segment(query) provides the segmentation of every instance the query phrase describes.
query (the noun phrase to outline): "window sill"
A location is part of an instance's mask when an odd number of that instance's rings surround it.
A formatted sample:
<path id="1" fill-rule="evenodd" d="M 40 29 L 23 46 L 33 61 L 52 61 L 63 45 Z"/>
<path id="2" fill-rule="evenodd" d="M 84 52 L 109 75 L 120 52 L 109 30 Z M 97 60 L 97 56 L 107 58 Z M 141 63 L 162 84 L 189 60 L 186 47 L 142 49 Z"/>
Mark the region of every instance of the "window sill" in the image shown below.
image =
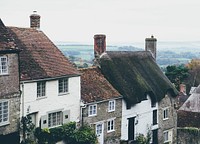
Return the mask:
<path id="1" fill-rule="evenodd" d="M 68 92 L 64 93 L 59 93 L 58 96 L 68 95 L 70 93 Z"/>
<path id="2" fill-rule="evenodd" d="M 42 97 L 37 97 L 37 100 L 46 99 L 48 97 L 46 96 L 40 96 Z"/>
<path id="3" fill-rule="evenodd" d="M 93 117 L 98 115 L 96 114 L 92 115 L 88 115 L 88 117 Z"/>
<path id="4" fill-rule="evenodd" d="M 9 122 L 2 122 L 1 124 L 0 122 L 0 126 L 10 125 L 9 124 L 11 123 Z"/>
<path id="5" fill-rule="evenodd" d="M 110 110 L 107 112 L 114 112 L 116 110 Z"/>
<path id="6" fill-rule="evenodd" d="M 5 74 L 0 74 L 0 76 L 8 76 L 10 74 L 7 73 Z"/>
<path id="7" fill-rule="evenodd" d="M 165 121 L 169 119 L 170 118 L 163 118 L 163 121 Z"/>
<path id="8" fill-rule="evenodd" d="M 106 132 L 109 133 L 116 131 L 114 130 L 111 130 L 109 131 Z"/>

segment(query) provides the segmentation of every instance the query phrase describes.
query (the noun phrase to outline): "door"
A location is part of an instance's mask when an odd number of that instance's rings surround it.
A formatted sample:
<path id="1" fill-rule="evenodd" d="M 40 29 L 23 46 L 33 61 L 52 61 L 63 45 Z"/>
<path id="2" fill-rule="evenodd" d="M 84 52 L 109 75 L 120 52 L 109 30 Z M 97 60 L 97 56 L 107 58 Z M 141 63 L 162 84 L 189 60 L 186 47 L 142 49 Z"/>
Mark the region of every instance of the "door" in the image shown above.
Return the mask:
<path id="1" fill-rule="evenodd" d="M 103 135 L 104 127 L 103 122 L 101 123 L 97 123 L 96 126 L 96 134 L 98 139 L 98 143 L 101 144 L 105 143 L 104 142 L 104 133 Z"/>
<path id="2" fill-rule="evenodd" d="M 133 118 L 128 118 L 128 140 L 134 140 L 135 130 L 135 117 L 131 117 Z"/>
<path id="3" fill-rule="evenodd" d="M 152 135 L 153 141 L 152 139 L 152 144 L 158 144 L 158 129 L 156 129 L 152 131 L 153 137 Z"/>

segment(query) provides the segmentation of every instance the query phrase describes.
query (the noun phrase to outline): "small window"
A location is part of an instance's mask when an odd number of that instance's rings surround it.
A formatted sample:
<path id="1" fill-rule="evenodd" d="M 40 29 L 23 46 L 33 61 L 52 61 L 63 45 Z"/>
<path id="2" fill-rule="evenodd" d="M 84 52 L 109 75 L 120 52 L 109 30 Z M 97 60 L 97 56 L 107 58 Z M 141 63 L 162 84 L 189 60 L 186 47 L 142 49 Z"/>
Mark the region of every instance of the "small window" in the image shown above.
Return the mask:
<path id="1" fill-rule="evenodd" d="M 49 113 L 48 116 L 48 127 L 53 127 L 61 125 L 63 122 L 62 113 L 60 110 L 59 112 Z"/>
<path id="2" fill-rule="evenodd" d="M 111 100 L 113 101 L 109 101 L 108 108 L 108 112 L 116 111 L 115 110 L 115 100 Z"/>
<path id="3" fill-rule="evenodd" d="M 113 118 L 112 120 L 108 120 L 107 123 L 107 132 L 111 132 L 114 131 L 115 121 Z"/>
<path id="4" fill-rule="evenodd" d="M 1 101 L 0 104 L 0 125 L 3 125 L 8 123 L 9 121 L 9 104 L 8 100 L 4 100 L 6 101 Z"/>
<path id="5" fill-rule="evenodd" d="M 0 56 L 0 75 L 8 74 L 8 61 L 6 56 Z"/>
<path id="6" fill-rule="evenodd" d="M 157 123 L 157 110 L 153 110 L 153 125 L 156 125 Z"/>
<path id="7" fill-rule="evenodd" d="M 90 105 L 88 110 L 88 114 L 89 116 L 93 116 L 97 115 L 97 105 Z"/>
<path id="8" fill-rule="evenodd" d="M 165 143 L 169 141 L 169 133 L 170 132 L 166 131 L 163 133 L 164 137 L 164 143 Z"/>
<path id="9" fill-rule="evenodd" d="M 169 113 L 169 108 L 164 108 L 163 111 L 163 120 L 164 120 L 168 119 Z"/>
<path id="10" fill-rule="evenodd" d="M 37 98 L 44 97 L 46 92 L 46 82 L 42 81 L 44 82 L 37 82 Z"/>
<path id="11" fill-rule="evenodd" d="M 68 78 L 62 78 L 64 79 L 59 79 L 59 87 L 58 85 L 59 89 L 59 94 L 66 93 L 68 92 Z"/>

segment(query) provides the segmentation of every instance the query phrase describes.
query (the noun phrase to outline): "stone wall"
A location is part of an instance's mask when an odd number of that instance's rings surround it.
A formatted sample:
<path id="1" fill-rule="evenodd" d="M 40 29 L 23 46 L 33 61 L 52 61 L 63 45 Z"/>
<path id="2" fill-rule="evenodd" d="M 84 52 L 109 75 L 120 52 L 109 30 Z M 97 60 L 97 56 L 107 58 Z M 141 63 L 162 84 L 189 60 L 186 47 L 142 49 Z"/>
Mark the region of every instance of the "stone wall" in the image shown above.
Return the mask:
<path id="1" fill-rule="evenodd" d="M 0 75 L 0 99 L 7 98 L 14 96 L 13 94 L 17 92 L 19 92 L 19 74 L 18 59 L 18 55 L 16 54 L 8 54 L 6 55 L 8 59 L 8 75 Z"/>
<path id="2" fill-rule="evenodd" d="M 158 137 L 158 141 L 159 143 L 163 143 L 164 141 L 164 137 L 163 132 L 169 130 L 173 131 L 172 132 L 172 142 L 175 143 L 176 143 L 176 139 L 177 133 L 176 134 L 177 118 L 177 113 L 175 108 L 174 107 L 175 102 L 175 98 L 172 97 L 168 95 L 166 95 L 158 104 L 158 118 L 159 122 Z M 165 108 L 169 108 L 168 119 L 163 120 L 163 109 Z"/>
<path id="3" fill-rule="evenodd" d="M 1 126 L 0 127 L 0 135 L 4 135 L 16 132 L 20 131 L 19 130 L 20 114 L 20 97 L 19 93 L 15 93 L 14 95 L 10 96 L 11 97 L 9 101 L 9 124 Z"/>
<path id="4" fill-rule="evenodd" d="M 17 132 L 19 131 L 19 127 L 20 111 L 20 99 L 19 80 L 19 71 L 18 58 L 18 54 L 14 54 L 16 53 L 12 54 L 6 54 L 3 56 L 7 56 L 8 60 L 8 74 L 6 75 L 0 75 L 0 101 L 5 99 L 9 101 L 9 122 L 4 125 L 1 125 L 0 128 L 0 135 L 4 135 Z"/>
<path id="5" fill-rule="evenodd" d="M 196 128 L 178 128 L 177 131 L 177 144 L 199 144 L 200 142 L 200 130 Z"/>
<path id="6" fill-rule="evenodd" d="M 95 116 L 88 117 L 88 104 L 87 106 L 83 111 L 82 116 L 83 114 L 83 120 L 84 124 L 95 125 L 95 123 L 99 122 L 103 122 L 104 124 L 104 144 L 116 144 L 120 143 L 121 131 L 121 126 L 122 108 L 122 99 L 120 98 L 121 99 L 116 99 L 115 111 L 111 112 L 108 112 L 108 102 L 110 101 L 105 101 L 98 103 L 97 104 L 97 115 Z M 107 120 L 114 118 L 115 118 L 115 131 L 107 133 Z"/>

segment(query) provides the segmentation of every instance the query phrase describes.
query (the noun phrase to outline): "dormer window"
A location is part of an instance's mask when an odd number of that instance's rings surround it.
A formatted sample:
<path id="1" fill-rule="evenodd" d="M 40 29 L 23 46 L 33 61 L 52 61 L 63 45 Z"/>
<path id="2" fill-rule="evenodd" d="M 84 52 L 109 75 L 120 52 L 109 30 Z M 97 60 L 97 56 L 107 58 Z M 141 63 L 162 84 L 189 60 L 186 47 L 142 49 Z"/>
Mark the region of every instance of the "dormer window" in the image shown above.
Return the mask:
<path id="1" fill-rule="evenodd" d="M 0 75 L 3 75 L 8 74 L 8 60 L 6 56 L 0 56 Z"/>

